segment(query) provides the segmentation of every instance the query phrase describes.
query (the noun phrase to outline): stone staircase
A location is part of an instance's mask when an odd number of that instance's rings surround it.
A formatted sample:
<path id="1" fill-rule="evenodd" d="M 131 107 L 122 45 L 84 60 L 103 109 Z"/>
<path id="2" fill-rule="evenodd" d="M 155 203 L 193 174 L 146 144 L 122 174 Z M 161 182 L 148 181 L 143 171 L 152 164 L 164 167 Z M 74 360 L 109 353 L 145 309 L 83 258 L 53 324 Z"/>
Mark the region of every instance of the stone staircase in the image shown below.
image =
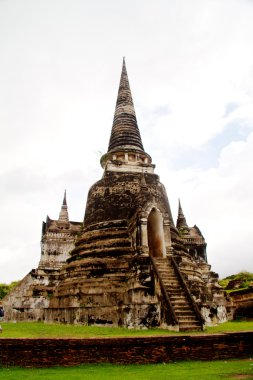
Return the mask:
<path id="1" fill-rule="evenodd" d="M 189 300 L 187 296 L 186 292 L 180 281 L 179 277 L 174 268 L 171 261 L 167 258 L 153 258 L 161 279 L 164 285 L 167 294 L 179 323 L 179 331 L 202 331 L 202 326 L 201 322 L 197 319 L 196 313 L 193 306 Z"/>

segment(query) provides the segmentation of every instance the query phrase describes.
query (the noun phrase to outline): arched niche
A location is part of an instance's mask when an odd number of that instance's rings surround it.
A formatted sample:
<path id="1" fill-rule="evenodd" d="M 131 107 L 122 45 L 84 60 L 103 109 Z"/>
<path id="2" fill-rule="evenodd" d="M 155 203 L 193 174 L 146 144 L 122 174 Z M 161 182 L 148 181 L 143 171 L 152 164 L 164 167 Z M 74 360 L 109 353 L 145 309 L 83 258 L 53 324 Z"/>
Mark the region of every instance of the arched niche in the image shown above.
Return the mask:
<path id="1" fill-rule="evenodd" d="M 161 212 L 155 208 L 152 208 L 152 209 L 149 214 L 147 221 L 147 226 L 148 242 L 149 252 L 150 256 L 157 257 L 166 257 L 165 243 L 164 239 L 163 218 Z"/>

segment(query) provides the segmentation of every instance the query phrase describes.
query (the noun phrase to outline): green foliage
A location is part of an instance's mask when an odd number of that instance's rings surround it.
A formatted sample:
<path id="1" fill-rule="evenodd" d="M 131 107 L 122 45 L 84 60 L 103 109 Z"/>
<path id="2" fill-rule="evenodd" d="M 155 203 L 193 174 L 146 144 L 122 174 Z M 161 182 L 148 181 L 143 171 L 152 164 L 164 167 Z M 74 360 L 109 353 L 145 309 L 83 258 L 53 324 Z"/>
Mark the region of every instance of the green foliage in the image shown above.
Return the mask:
<path id="1" fill-rule="evenodd" d="M 19 322 L 15 323 L 9 322 L 1 322 L 3 330 L 0 336 L 0 338 L 69 338 L 79 338 L 102 337 L 125 336 L 143 336 L 166 335 L 185 335 L 186 333 L 180 333 L 159 329 L 151 329 L 141 330 L 121 328 L 75 325 L 49 324 L 41 322 Z M 203 332 L 210 334 L 219 332 L 242 331 L 253 330 L 253 321 L 231 321 L 213 327 L 209 327 Z M 193 332 L 190 334 L 201 334 L 202 332 Z"/>
<path id="2" fill-rule="evenodd" d="M 219 285 L 222 286 L 225 290 L 230 280 L 226 278 L 224 279 L 222 279 L 218 281 Z"/>
<path id="3" fill-rule="evenodd" d="M 156 379 L 163 380 L 167 379 L 180 380 L 197 380 L 195 379 L 208 380 L 235 379 L 244 378 L 252 379 L 253 366 L 251 359 L 245 360 L 209 361 L 202 362 L 198 361 L 190 361 L 158 364 L 138 365 L 124 365 L 102 364 L 88 364 L 75 367 L 31 368 L 0 368 L 0 378 L 6 380 L 38 380 L 42 379 L 53 380 L 102 380 L 116 380 L 120 379 L 137 380 L 152 380 Z"/>
<path id="4" fill-rule="evenodd" d="M 242 271 L 237 274 L 231 275 L 221 280 L 219 280 L 219 283 L 225 290 L 232 281 L 237 281 L 239 284 L 240 282 L 240 289 L 245 289 L 253 287 L 253 273 L 251 273 L 246 271 Z M 230 291 L 238 289 L 238 286 L 237 288 L 231 289 L 229 289 Z"/>
<path id="5" fill-rule="evenodd" d="M 19 282 L 20 281 L 15 281 L 9 284 L 0 283 L 0 299 L 2 299 L 16 286 Z"/>
<path id="6" fill-rule="evenodd" d="M 9 285 L 5 284 L 0 284 L 0 299 L 3 299 L 8 292 L 9 290 Z"/>

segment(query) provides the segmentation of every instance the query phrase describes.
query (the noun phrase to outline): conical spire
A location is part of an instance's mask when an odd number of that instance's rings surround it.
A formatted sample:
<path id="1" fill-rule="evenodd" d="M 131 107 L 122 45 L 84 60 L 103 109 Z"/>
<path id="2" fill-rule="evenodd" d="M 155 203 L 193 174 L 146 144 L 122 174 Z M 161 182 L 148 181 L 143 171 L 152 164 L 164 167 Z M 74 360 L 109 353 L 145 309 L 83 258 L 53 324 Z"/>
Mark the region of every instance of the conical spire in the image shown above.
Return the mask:
<path id="1" fill-rule="evenodd" d="M 181 228 L 184 227 L 188 228 L 188 226 L 181 206 L 180 199 L 179 200 L 178 215 L 177 224 L 177 228 Z"/>
<path id="2" fill-rule="evenodd" d="M 66 190 L 65 188 L 63 202 L 63 206 L 67 206 L 66 197 Z"/>
<path id="3" fill-rule="evenodd" d="M 58 222 L 63 223 L 69 223 L 68 211 L 66 197 L 66 189 L 64 192 L 64 196 L 62 205 L 61 210 L 59 216 Z"/>
<path id="4" fill-rule="evenodd" d="M 144 151 L 143 145 L 141 139 L 140 133 L 138 127 L 130 88 L 125 63 L 125 59 L 123 59 L 123 63 L 121 76 L 116 105 L 111 135 L 109 143 L 108 152 L 112 150 L 125 148 L 133 148 L 142 151 Z"/>

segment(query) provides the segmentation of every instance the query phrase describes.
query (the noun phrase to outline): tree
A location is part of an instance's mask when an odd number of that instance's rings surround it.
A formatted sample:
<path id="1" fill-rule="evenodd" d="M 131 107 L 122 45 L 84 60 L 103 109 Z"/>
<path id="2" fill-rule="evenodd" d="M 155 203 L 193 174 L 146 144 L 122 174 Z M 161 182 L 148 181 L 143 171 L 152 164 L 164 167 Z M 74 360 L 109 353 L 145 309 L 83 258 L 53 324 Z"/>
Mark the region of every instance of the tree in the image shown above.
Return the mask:
<path id="1" fill-rule="evenodd" d="M 18 281 L 13 281 L 12 283 L 8 284 L 0 283 L 0 299 L 3 299 L 16 285 L 20 282 Z"/>

